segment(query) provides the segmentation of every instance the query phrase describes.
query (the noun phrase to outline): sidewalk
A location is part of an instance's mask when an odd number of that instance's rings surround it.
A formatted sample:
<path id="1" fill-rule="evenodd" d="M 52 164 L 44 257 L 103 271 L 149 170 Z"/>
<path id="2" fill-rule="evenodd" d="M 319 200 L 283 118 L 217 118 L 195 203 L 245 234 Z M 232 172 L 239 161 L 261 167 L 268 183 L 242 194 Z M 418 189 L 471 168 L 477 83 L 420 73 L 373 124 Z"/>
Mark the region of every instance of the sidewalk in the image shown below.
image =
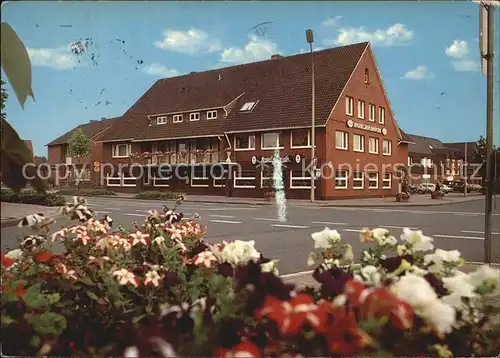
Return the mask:
<path id="1" fill-rule="evenodd" d="M 1 202 L 1 228 L 5 227 L 16 226 L 21 219 L 28 215 L 36 213 L 42 213 L 46 216 L 52 215 L 56 214 L 60 207 L 50 207 L 37 205 Z"/>

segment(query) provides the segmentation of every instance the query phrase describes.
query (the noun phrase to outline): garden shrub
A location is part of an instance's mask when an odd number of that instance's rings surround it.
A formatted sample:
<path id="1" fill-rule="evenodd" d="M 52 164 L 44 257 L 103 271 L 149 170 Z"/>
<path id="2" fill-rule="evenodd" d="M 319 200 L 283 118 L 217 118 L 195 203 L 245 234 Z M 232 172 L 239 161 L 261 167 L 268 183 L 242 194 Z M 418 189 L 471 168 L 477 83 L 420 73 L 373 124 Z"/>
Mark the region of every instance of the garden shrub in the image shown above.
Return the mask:
<path id="1" fill-rule="evenodd" d="M 183 194 L 165 191 L 144 191 L 135 195 L 136 200 L 137 199 L 154 200 L 175 200 L 182 196 L 183 196 Z"/>
<path id="2" fill-rule="evenodd" d="M 1 189 L 0 194 L 2 202 L 18 203 L 39 205 L 44 206 L 61 206 L 65 205 L 66 201 L 64 197 L 56 193 L 51 193 L 47 192 L 43 193 L 38 193 L 37 191 L 30 189 L 26 190 L 22 190 L 18 193 L 16 193 L 10 189 Z"/>
<path id="3" fill-rule="evenodd" d="M 62 188 L 57 191 L 58 194 L 63 195 L 89 196 L 116 196 L 116 193 L 105 188 L 83 188 L 79 189 L 75 188 Z"/>
<path id="4" fill-rule="evenodd" d="M 50 234 L 39 234 L 26 237 L 20 248 L 2 255 L 2 350 L 5 355 L 110 356 L 142 357 L 191 356 L 239 357 L 288 356 L 374 356 L 385 357 L 408 356 L 492 356 L 497 354 L 500 343 L 500 327 L 495 319 L 500 310 L 488 300 L 499 293 L 499 272 L 486 265 L 469 274 L 459 271 L 463 261 L 459 251 L 434 250 L 432 238 L 406 228 L 398 240 L 385 229 L 362 229 L 359 239 L 368 246 L 355 262 L 351 246 L 343 242 L 338 232 L 327 228 L 311 235 L 316 251 L 309 256 L 308 264 L 315 267 L 313 275 L 319 286 L 301 290 L 282 281 L 276 269 L 277 262 L 266 258 L 258 252 L 253 241 L 237 241 L 211 244 L 204 242 L 205 228 L 196 222 L 197 216 L 186 218 L 174 208 L 150 212 L 144 223 L 128 230 L 111 228 L 109 218 L 99 221 L 91 215 L 74 225 Z M 83 217 L 77 211 L 90 212 L 84 200 L 80 199 L 64 208 L 69 217 Z M 51 248 L 53 242 L 61 242 L 67 250 L 64 254 L 55 254 Z"/>

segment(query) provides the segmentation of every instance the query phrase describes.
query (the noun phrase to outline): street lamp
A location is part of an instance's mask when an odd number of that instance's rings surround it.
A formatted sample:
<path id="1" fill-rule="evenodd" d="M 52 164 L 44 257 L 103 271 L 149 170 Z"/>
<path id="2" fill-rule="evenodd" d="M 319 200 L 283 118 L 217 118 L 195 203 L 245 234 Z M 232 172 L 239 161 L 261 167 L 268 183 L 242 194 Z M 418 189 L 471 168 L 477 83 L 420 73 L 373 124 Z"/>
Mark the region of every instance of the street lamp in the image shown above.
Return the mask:
<path id="1" fill-rule="evenodd" d="M 311 176 L 311 202 L 314 202 L 315 198 L 315 183 L 316 171 L 315 148 L 315 75 L 314 77 L 315 71 L 314 62 L 313 49 L 312 45 L 314 41 L 314 37 L 312 29 L 306 29 L 306 39 L 310 46 L 310 50 L 312 67 L 312 106 L 311 129 L 311 167 L 312 171 Z"/>

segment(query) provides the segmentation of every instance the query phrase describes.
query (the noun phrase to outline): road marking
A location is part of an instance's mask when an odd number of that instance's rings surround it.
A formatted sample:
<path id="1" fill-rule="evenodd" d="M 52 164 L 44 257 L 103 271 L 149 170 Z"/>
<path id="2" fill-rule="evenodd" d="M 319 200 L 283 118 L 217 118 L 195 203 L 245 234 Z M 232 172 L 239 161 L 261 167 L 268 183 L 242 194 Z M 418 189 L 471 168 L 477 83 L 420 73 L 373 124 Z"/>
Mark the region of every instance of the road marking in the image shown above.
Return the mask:
<path id="1" fill-rule="evenodd" d="M 465 233 L 469 233 L 480 234 L 484 234 L 484 231 L 473 231 L 463 230 L 460 232 Z M 500 235 L 500 232 L 493 232 L 490 234 L 496 235 Z"/>
<path id="2" fill-rule="evenodd" d="M 406 226 L 399 226 L 383 225 L 378 226 L 382 228 L 387 228 L 400 229 L 409 228 L 411 230 L 418 230 L 418 228 L 413 228 Z"/>
<path id="3" fill-rule="evenodd" d="M 109 211 L 94 211 L 95 213 L 100 214 L 109 214 Z"/>
<path id="4" fill-rule="evenodd" d="M 342 231 L 351 232 L 355 232 L 360 233 L 361 231 L 361 229 L 342 229 Z"/>
<path id="5" fill-rule="evenodd" d="M 309 275 L 313 273 L 314 271 L 315 270 L 310 270 L 308 271 L 302 271 L 294 273 L 287 274 L 281 275 L 279 276 L 282 278 L 289 278 L 304 275 Z"/>
<path id="6" fill-rule="evenodd" d="M 254 218 L 254 220 L 258 220 L 269 221 L 279 221 L 279 219 L 265 218 Z"/>
<path id="7" fill-rule="evenodd" d="M 485 214 L 477 213 L 455 213 L 452 215 L 459 216 L 480 216 Z"/>
<path id="8" fill-rule="evenodd" d="M 302 229 L 309 228 L 308 226 L 292 225 L 284 224 L 272 224 L 271 226 L 275 227 L 290 228 L 298 228 Z"/>
<path id="9" fill-rule="evenodd" d="M 433 235 L 431 236 L 445 238 L 463 239 L 480 240 L 484 240 L 484 238 L 480 237 L 461 236 L 448 235 Z"/>
<path id="10" fill-rule="evenodd" d="M 221 220 L 210 220 L 210 222 L 218 223 L 235 224 L 240 224 L 243 222 L 237 221 Z"/>
<path id="11" fill-rule="evenodd" d="M 213 217 L 228 218 L 234 218 L 234 216 L 226 215 L 220 215 L 212 214 L 214 215 L 210 215 L 208 216 Z"/>
<path id="12" fill-rule="evenodd" d="M 102 208 L 105 210 L 116 210 L 120 211 L 122 209 L 118 208 Z"/>
<path id="13" fill-rule="evenodd" d="M 129 213 L 125 213 L 122 215 L 131 216 L 137 216 L 144 217 L 147 215 L 145 214 L 141 214 Z"/>
<path id="14" fill-rule="evenodd" d="M 334 225 L 348 225 L 345 223 L 337 223 L 333 222 L 319 221 L 314 221 L 310 223 L 313 224 L 317 224 Z"/>

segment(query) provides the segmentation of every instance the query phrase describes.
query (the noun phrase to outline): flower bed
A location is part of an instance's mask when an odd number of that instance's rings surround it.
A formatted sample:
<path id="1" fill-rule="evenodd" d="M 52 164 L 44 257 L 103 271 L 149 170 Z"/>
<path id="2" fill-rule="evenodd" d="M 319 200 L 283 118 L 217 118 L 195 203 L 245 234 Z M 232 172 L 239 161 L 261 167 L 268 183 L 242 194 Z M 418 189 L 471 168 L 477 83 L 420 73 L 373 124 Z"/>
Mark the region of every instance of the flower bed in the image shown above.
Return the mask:
<path id="1" fill-rule="evenodd" d="M 145 191 L 135 195 L 136 200 L 137 199 L 152 200 L 169 200 L 178 199 L 178 198 L 183 196 L 182 194 L 178 193 L 171 192 L 165 191 Z"/>
<path id="2" fill-rule="evenodd" d="M 239 241 L 210 244 L 204 242 L 205 228 L 196 222 L 197 216 L 186 218 L 175 210 L 151 211 L 143 224 L 128 230 L 111 228 L 111 219 L 96 220 L 83 199 L 76 199 L 63 210 L 72 218 L 80 218 L 81 222 L 51 234 L 26 237 L 19 248 L 2 255 L 2 350 L 5 355 L 116 356 L 136 357 L 173 356 L 259 357 L 264 356 L 480 356 L 496 354 L 500 341 L 500 328 L 494 320 L 499 308 L 489 304 L 487 299 L 499 291 L 499 272 L 486 265 L 468 275 L 457 269 L 463 262 L 458 251 L 433 250 L 432 239 L 417 231 L 405 229 L 399 240 L 384 229 L 362 230 L 360 237 L 367 246 L 355 264 L 351 246 L 343 242 L 338 232 L 327 228 L 311 235 L 316 251 L 309 256 L 308 263 L 317 267 L 313 274 L 320 287 L 299 290 L 281 280 L 276 269 L 276 262 L 265 258 L 256 249 L 253 241 Z M 63 255 L 51 251 L 52 242 L 62 242 L 67 250 Z"/>

